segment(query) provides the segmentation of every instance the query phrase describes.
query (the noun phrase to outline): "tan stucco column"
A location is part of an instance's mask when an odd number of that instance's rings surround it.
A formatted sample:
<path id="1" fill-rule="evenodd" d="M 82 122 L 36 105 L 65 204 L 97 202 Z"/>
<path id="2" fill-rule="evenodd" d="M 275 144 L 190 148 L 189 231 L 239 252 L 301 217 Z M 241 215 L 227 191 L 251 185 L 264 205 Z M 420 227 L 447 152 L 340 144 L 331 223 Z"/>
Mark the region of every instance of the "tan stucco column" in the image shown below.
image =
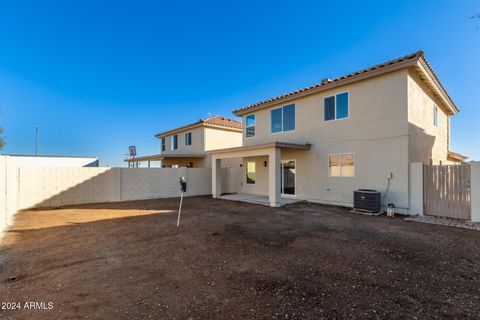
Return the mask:
<path id="1" fill-rule="evenodd" d="M 221 173 L 221 159 L 218 159 L 214 157 L 212 157 L 212 198 L 216 198 L 220 197 L 222 188 L 221 184 L 222 180 Z"/>
<path id="2" fill-rule="evenodd" d="M 273 148 L 269 153 L 268 159 L 269 175 L 268 174 L 269 180 L 268 186 L 269 194 L 269 201 L 271 207 L 278 207 L 281 205 L 280 178 L 281 156 L 281 148 Z"/>

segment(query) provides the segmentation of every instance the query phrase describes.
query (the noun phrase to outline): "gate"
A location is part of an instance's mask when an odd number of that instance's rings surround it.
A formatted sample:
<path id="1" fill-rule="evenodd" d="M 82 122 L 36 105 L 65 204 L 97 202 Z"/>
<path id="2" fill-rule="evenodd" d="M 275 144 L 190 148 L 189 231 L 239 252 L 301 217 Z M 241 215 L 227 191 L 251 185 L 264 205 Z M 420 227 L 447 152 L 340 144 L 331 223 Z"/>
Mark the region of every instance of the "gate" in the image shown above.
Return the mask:
<path id="1" fill-rule="evenodd" d="M 471 215 L 470 175 L 470 164 L 462 164 L 460 165 L 424 165 L 423 175 L 424 189 L 424 211 L 426 215 L 430 215 L 460 219 L 470 219 Z"/>

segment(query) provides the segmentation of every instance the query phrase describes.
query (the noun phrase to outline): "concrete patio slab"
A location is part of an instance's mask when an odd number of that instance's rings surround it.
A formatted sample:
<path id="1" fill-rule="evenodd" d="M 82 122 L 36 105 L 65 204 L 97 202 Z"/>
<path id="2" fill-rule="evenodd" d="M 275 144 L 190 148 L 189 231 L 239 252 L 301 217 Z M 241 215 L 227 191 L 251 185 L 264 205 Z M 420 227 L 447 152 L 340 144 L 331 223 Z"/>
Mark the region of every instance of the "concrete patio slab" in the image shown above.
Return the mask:
<path id="1" fill-rule="evenodd" d="M 237 194 L 231 194 L 221 195 L 220 198 L 221 199 L 233 201 L 238 201 L 269 206 L 270 204 L 268 197 L 268 196 L 257 195 L 247 194 L 235 193 Z M 295 198 L 286 197 L 282 197 L 281 200 L 281 206 L 285 205 L 298 202 L 303 201 Z"/>

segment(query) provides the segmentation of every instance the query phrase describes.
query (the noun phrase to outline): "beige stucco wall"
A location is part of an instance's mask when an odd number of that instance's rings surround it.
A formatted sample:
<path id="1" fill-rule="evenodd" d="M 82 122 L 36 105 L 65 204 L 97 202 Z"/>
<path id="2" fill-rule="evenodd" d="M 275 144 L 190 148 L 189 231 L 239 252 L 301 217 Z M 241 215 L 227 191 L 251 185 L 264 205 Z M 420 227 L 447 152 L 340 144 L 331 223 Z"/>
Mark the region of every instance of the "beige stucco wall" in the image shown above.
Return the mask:
<path id="1" fill-rule="evenodd" d="M 310 143 L 312 146 L 310 151 L 282 151 L 282 159 L 296 159 L 297 197 L 312 201 L 351 206 L 354 190 L 360 188 L 370 188 L 385 192 L 387 185 L 387 177 L 392 173 L 393 177 L 385 202 L 394 202 L 400 209 L 407 209 L 409 204 L 408 187 L 408 159 L 407 70 L 401 70 L 378 77 L 358 82 L 331 90 L 302 98 L 255 112 L 256 118 L 256 137 L 242 139 L 246 146 L 276 141 L 298 143 Z M 294 102 L 296 106 L 296 131 L 270 134 L 270 110 Z M 324 97 L 339 93 L 349 91 L 349 118 L 328 122 L 324 122 Z M 351 153 L 355 153 L 355 177 L 328 177 L 328 158 L 330 153 Z M 254 193 L 267 194 L 267 186 L 259 185 L 252 189 Z M 257 180 L 261 180 L 262 172 L 257 172 Z M 259 170 L 264 166 L 256 164 Z"/>
<path id="2" fill-rule="evenodd" d="M 205 154 L 205 158 L 169 158 L 162 161 L 162 166 L 169 167 L 173 165 L 177 165 L 184 168 L 189 162 L 193 163 L 194 168 L 204 167 L 211 168 L 211 156 L 207 152 L 211 150 L 235 147 L 241 146 L 242 140 L 242 132 L 206 127 L 199 127 L 191 130 L 187 130 L 177 133 L 178 137 L 178 149 L 174 150 L 170 150 L 170 136 L 166 136 L 166 154 Z M 192 145 L 189 146 L 185 146 L 185 133 L 192 132 Z M 222 167 L 233 165 L 236 165 L 239 161 L 228 160 L 230 161 L 222 161 Z"/>
<path id="3" fill-rule="evenodd" d="M 268 156 L 262 156 L 260 157 L 249 157 L 243 158 L 243 164 L 241 173 L 242 177 L 236 182 L 240 184 L 238 187 L 241 193 L 251 194 L 258 195 L 268 195 L 268 161 L 267 163 L 267 167 L 264 166 L 264 161 L 268 160 Z M 255 162 L 256 170 L 256 184 L 246 184 L 246 162 L 249 161 Z"/>
<path id="4" fill-rule="evenodd" d="M 170 138 L 172 135 L 166 137 L 166 148 L 164 152 L 168 154 L 199 154 L 204 153 L 204 146 L 205 142 L 204 129 L 203 127 L 198 127 L 193 129 L 182 131 L 175 134 L 178 135 L 178 148 L 175 150 L 171 150 L 171 143 Z M 185 145 L 185 134 L 192 131 L 192 144 L 188 146 Z M 161 138 L 160 141 L 160 151 L 161 149 Z"/>
<path id="5" fill-rule="evenodd" d="M 417 74 L 413 72 L 409 72 L 408 79 L 408 116 L 410 141 L 409 146 L 409 162 L 421 162 L 429 165 L 431 158 L 434 164 L 439 164 L 440 160 L 444 164 L 449 163 L 447 159 L 449 139 L 449 117 L 443 108 L 441 102 L 431 94 L 431 92 L 419 78 Z M 434 105 L 438 106 L 438 127 L 434 126 Z"/>
<path id="6" fill-rule="evenodd" d="M 242 132 L 212 128 L 210 127 L 205 127 L 204 130 L 205 140 L 204 138 L 205 144 L 205 151 L 227 148 L 238 147 L 242 145 Z"/>

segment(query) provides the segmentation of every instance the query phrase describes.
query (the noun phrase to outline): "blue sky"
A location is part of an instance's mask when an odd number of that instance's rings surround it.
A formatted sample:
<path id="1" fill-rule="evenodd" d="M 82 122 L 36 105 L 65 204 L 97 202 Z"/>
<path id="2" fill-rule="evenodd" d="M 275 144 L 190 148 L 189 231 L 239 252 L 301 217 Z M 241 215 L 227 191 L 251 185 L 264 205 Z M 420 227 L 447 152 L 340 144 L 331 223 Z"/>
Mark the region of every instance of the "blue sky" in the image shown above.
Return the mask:
<path id="1" fill-rule="evenodd" d="M 480 119 L 480 19 L 468 18 L 480 10 L 480 1 L 465 0 L 413 1 L 204 1 L 3 1 L 0 7 L 0 121 L 7 144 L 3 153 L 33 154 L 35 149 L 35 125 L 40 126 L 39 149 L 41 154 L 84 155 L 98 155 L 103 165 L 124 165 L 122 161 L 129 145 L 136 144 L 139 154 L 159 153 L 159 143 L 153 134 L 214 114 L 229 116 L 234 108 L 319 82 L 326 77 L 331 78 L 421 49 L 426 50 L 426 55 L 461 112 L 452 119 L 452 149 L 480 161 L 480 131 L 477 126 Z"/>

